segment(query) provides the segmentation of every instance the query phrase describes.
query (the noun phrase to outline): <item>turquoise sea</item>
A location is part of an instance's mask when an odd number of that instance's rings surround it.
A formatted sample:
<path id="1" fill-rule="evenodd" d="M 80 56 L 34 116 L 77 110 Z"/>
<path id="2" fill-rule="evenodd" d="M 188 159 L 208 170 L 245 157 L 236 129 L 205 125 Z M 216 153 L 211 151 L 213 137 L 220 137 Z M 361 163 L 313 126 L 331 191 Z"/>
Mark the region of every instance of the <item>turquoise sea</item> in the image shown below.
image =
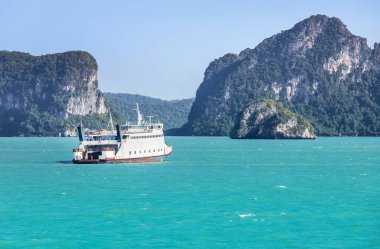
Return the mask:
<path id="1" fill-rule="evenodd" d="M 78 145 L 77 138 L 0 138 L 0 248 L 78 248 L 82 249 L 107 248 L 367 248 L 380 248 L 380 138 L 320 138 L 316 140 L 233 140 L 222 137 L 168 137 L 166 141 L 174 147 L 174 153 L 164 163 L 156 163 L 121 165 L 102 165 L 80 166 L 71 164 L 72 149 Z"/>

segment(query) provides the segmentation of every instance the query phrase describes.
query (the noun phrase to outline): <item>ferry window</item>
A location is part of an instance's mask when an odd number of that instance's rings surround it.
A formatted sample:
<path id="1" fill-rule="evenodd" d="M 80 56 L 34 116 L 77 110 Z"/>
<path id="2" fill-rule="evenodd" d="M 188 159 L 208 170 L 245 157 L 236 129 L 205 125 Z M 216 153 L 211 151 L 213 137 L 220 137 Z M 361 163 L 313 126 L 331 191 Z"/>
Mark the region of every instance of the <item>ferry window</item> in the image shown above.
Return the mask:
<path id="1" fill-rule="evenodd" d="M 134 154 L 136 154 L 136 151 L 134 151 Z"/>
<path id="2" fill-rule="evenodd" d="M 152 151 L 155 152 L 155 149 Z"/>
<path id="3" fill-rule="evenodd" d="M 141 151 L 138 152 L 141 154 Z"/>
<path id="4" fill-rule="evenodd" d="M 149 149 L 149 154 L 151 152 Z"/>
<path id="5" fill-rule="evenodd" d="M 131 155 L 131 151 L 129 151 L 129 155 Z"/>

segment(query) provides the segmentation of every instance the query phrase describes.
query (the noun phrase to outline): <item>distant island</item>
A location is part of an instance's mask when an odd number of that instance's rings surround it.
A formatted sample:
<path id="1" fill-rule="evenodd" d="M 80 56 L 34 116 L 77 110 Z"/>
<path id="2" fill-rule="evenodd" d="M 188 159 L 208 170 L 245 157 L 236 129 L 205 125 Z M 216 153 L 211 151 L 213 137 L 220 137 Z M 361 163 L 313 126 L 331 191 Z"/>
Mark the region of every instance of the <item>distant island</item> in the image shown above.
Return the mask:
<path id="1" fill-rule="evenodd" d="M 247 106 L 251 102 L 263 99 L 271 99 L 281 103 L 283 107 L 309 120 L 315 128 L 315 133 L 320 136 L 380 136 L 380 44 L 375 43 L 373 50 L 368 46 L 366 39 L 352 34 L 338 18 L 321 15 L 314 15 L 298 23 L 291 29 L 284 31 L 264 40 L 253 49 L 248 48 L 237 54 L 227 54 L 211 62 L 205 71 L 203 82 L 199 87 L 189 115 L 188 121 L 182 128 L 168 131 L 174 135 L 217 136 L 228 136 L 234 127 L 239 115 Z"/>
<path id="2" fill-rule="evenodd" d="M 291 114 L 298 121 L 294 129 L 301 133 L 284 132 L 284 138 L 307 134 L 322 136 L 380 136 L 380 44 L 375 43 L 373 50 L 368 46 L 365 38 L 353 35 L 338 18 L 321 15 L 314 15 L 298 23 L 292 28 L 264 40 L 253 49 L 248 48 L 237 54 L 227 54 L 211 62 L 205 71 L 203 81 L 197 90 L 195 99 L 190 99 L 167 101 L 138 95 L 119 93 L 103 93 L 98 89 L 97 71 L 98 67 L 95 58 L 87 52 L 76 51 L 38 56 L 20 52 L 0 51 L 0 136 L 42 136 L 73 135 L 75 127 L 81 123 L 88 128 L 101 128 L 106 126 L 111 112 L 115 121 L 121 123 L 134 118 L 131 110 L 136 102 L 140 104 L 142 111 L 163 122 L 168 135 L 209 136 L 226 136 L 252 138 L 279 138 L 283 135 L 268 132 L 259 134 L 254 131 L 267 131 L 269 123 L 263 122 L 260 127 L 253 126 L 241 127 L 242 122 L 241 115 L 259 101 L 265 100 L 279 111 L 276 122 L 283 122 L 281 114 Z M 242 131 L 247 128 L 248 133 L 244 137 Z"/>
<path id="3" fill-rule="evenodd" d="M 182 126 L 186 121 L 193 99 L 167 101 L 138 95 L 124 94 L 102 93 L 98 87 L 97 73 L 98 67 L 95 58 L 87 52 L 81 51 L 76 51 L 38 56 L 33 56 L 27 53 L 17 52 L 0 51 L 0 136 L 56 136 L 60 134 L 64 136 L 75 135 L 75 127 L 80 124 L 89 128 L 97 129 L 106 127 L 109 119 L 109 113 L 111 112 L 115 121 L 124 124 L 128 118 L 135 120 L 132 110 L 138 101 L 142 111 L 163 122 L 166 128 L 173 128 Z"/>
<path id="4" fill-rule="evenodd" d="M 100 123 L 101 117 L 105 115 L 109 110 L 105 103 L 104 97 L 98 88 L 97 73 L 97 63 L 93 56 L 86 52 L 76 51 L 38 56 L 33 56 L 28 53 L 0 51 L 0 136 L 56 136 L 60 133 L 64 134 L 68 130 L 72 129 L 79 123 L 82 117 L 86 117 L 86 120 L 91 119 L 96 123 Z"/>
<path id="5" fill-rule="evenodd" d="M 102 93 L 122 123 L 128 120 L 136 121 L 136 112 L 133 110 L 138 102 L 139 104 L 141 112 L 152 117 L 152 121 L 159 121 L 164 123 L 164 129 L 171 129 L 180 127 L 187 122 L 188 115 L 192 104 L 195 98 L 175 100 L 164 100 L 136 94 L 120 93 L 110 93 L 106 92 Z"/>

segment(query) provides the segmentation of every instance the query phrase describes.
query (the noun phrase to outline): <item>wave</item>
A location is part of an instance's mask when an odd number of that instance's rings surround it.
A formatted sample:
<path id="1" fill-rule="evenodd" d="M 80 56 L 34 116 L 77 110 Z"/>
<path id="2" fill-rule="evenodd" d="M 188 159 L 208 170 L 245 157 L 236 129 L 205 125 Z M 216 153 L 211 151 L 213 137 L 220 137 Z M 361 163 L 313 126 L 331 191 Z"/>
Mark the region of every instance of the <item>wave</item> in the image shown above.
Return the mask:
<path id="1" fill-rule="evenodd" d="M 276 185 L 275 188 L 281 188 L 286 189 L 287 187 L 283 185 Z"/>
<path id="2" fill-rule="evenodd" d="M 242 218 L 252 217 L 256 216 L 256 214 L 250 213 L 246 214 L 239 214 L 239 217 Z"/>

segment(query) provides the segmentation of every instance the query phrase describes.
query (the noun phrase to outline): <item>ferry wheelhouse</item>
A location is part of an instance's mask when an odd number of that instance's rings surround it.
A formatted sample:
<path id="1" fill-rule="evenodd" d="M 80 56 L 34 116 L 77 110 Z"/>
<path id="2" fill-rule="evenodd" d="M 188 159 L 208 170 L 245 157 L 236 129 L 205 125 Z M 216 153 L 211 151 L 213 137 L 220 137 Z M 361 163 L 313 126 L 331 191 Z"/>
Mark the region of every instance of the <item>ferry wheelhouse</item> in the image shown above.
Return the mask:
<path id="1" fill-rule="evenodd" d="M 98 163 L 128 163 L 151 162 L 161 162 L 164 158 L 172 153 L 172 147 L 166 144 L 163 131 L 163 124 L 159 122 L 151 123 L 151 115 L 149 122 L 144 121 L 137 104 L 136 112 L 137 112 L 137 124 L 116 125 L 116 130 L 103 130 L 97 131 L 84 135 L 81 125 L 77 127 L 80 144 L 78 148 L 73 149 L 73 162 L 81 164 Z M 110 118 L 111 127 L 114 127 Z"/>

